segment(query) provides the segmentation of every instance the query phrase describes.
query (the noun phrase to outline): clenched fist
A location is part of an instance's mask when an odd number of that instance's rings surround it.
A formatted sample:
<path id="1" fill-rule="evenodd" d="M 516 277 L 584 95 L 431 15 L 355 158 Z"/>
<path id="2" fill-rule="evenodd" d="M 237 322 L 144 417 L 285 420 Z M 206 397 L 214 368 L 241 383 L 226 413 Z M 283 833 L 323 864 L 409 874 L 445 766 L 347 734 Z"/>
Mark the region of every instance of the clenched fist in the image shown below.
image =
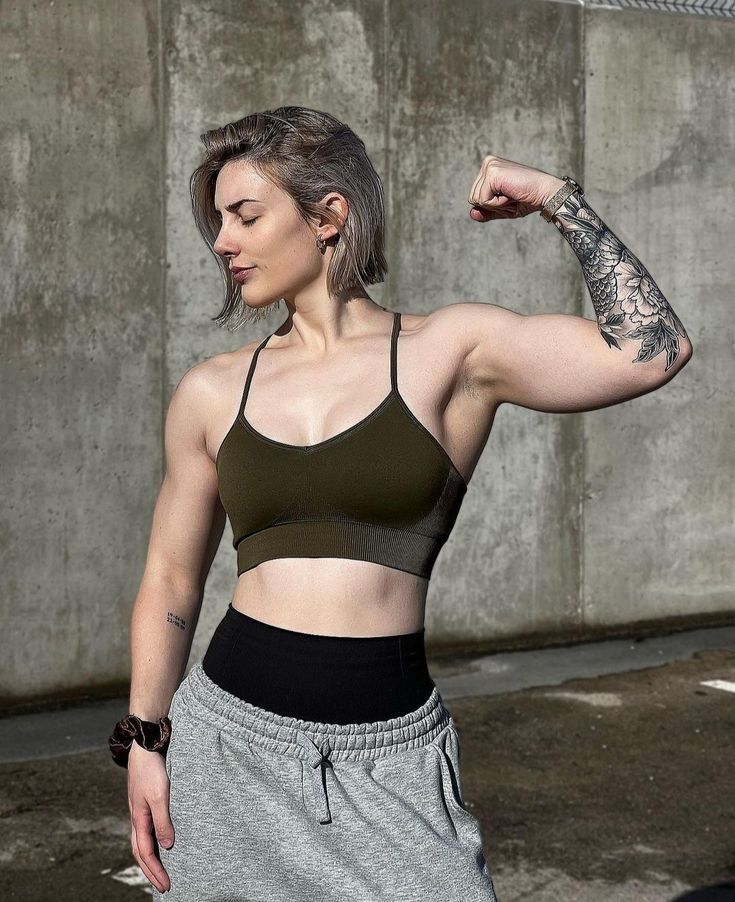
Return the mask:
<path id="1" fill-rule="evenodd" d="M 488 155 L 484 159 L 479 173 L 472 187 L 469 197 L 469 203 L 473 206 L 469 214 L 475 221 L 484 222 L 494 219 L 518 218 L 540 210 L 545 202 L 561 187 L 565 184 L 564 180 L 543 171 L 494 155 Z"/>

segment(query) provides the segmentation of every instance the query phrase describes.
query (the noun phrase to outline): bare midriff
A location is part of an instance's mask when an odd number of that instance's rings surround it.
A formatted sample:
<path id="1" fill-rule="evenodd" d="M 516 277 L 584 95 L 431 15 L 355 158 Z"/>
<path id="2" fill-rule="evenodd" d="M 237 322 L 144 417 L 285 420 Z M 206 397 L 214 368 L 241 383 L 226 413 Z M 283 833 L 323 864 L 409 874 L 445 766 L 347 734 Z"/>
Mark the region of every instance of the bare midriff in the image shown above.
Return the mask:
<path id="1" fill-rule="evenodd" d="M 322 635 L 362 637 L 395 635 L 415 632 L 423 628 L 428 580 L 420 576 L 371 562 L 337 558 L 281 558 L 266 561 L 239 575 L 231 607 L 251 617 L 285 629 Z"/>

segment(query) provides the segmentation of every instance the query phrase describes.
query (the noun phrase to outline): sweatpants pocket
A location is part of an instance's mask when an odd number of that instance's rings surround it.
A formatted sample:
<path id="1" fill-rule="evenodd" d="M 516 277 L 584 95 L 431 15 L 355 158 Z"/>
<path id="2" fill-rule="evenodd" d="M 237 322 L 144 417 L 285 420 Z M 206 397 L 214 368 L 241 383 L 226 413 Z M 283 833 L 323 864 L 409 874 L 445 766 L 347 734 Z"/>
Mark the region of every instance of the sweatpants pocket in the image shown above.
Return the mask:
<path id="1" fill-rule="evenodd" d="M 460 743 L 454 723 L 450 722 L 429 747 L 433 750 L 437 757 L 441 771 L 441 784 L 444 805 L 458 841 L 477 852 L 481 852 L 483 840 L 480 823 L 467 808 L 464 799 L 462 787 Z"/>

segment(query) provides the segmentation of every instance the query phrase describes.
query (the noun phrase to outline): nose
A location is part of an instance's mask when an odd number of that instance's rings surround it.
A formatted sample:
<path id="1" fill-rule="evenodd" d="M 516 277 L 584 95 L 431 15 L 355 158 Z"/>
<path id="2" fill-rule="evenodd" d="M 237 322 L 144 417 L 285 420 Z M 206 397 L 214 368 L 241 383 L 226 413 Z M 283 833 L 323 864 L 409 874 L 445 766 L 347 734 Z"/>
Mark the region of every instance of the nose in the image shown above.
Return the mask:
<path id="1" fill-rule="evenodd" d="M 223 225 L 220 230 L 213 245 L 213 250 L 217 255 L 222 256 L 232 255 L 237 256 L 240 252 L 240 246 L 231 238 L 230 238 L 227 231 Z"/>

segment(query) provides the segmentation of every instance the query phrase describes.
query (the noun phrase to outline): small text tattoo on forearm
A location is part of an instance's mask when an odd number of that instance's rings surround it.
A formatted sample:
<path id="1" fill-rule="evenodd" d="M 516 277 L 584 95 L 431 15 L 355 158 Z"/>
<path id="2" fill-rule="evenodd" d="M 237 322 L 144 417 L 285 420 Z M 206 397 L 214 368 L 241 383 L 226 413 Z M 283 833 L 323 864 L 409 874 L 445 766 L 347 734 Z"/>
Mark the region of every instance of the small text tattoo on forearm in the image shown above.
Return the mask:
<path id="1" fill-rule="evenodd" d="M 182 618 L 170 611 L 167 614 L 167 621 L 174 624 L 184 631 L 186 628 L 186 621 Z"/>
<path id="2" fill-rule="evenodd" d="M 684 327 L 646 268 L 603 222 L 582 196 L 573 193 L 559 208 L 551 220 L 568 242 L 579 259 L 596 314 L 600 331 L 609 348 L 621 349 L 620 338 L 635 343 L 638 351 L 632 363 L 647 362 L 664 352 L 667 371 L 681 354 L 679 337 L 690 343 Z"/>

